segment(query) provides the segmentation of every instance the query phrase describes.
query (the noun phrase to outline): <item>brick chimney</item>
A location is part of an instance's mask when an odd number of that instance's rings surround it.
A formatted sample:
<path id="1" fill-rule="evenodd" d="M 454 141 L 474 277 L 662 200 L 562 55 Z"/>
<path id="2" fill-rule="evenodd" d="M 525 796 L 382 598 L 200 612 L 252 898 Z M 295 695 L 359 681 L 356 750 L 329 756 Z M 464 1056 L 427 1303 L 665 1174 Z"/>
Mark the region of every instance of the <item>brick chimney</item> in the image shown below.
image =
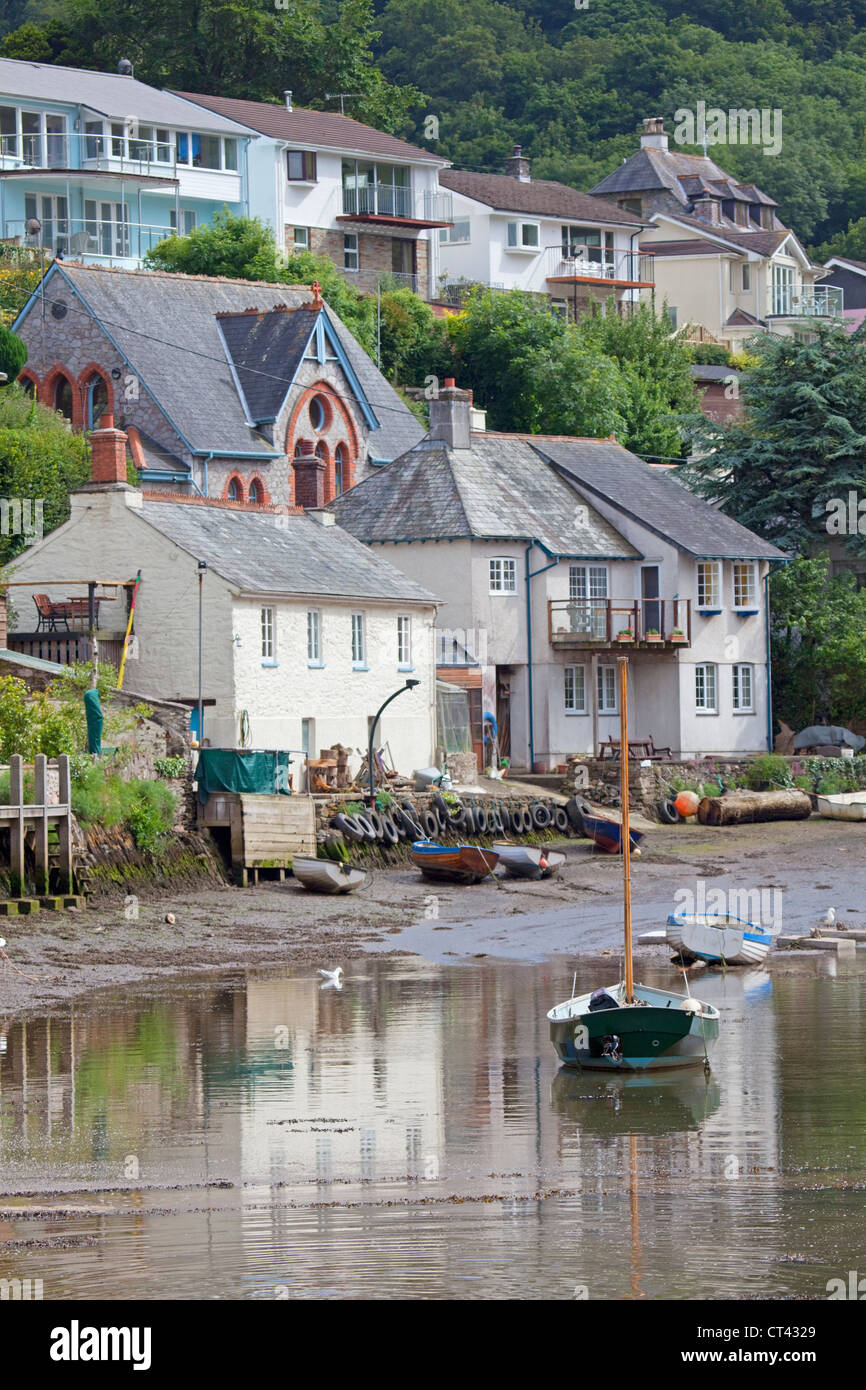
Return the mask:
<path id="1" fill-rule="evenodd" d="M 298 445 L 293 463 L 294 471 L 294 482 L 295 504 L 304 508 L 320 508 L 324 506 L 324 485 L 325 463 L 316 453 L 312 441 L 301 441 Z"/>
<path id="2" fill-rule="evenodd" d="M 640 145 L 642 149 L 651 148 L 668 151 L 668 137 L 664 130 L 664 122 L 662 117 L 644 118 L 642 125 L 642 131 Z"/>
<path id="3" fill-rule="evenodd" d="M 512 156 L 506 159 L 504 167 L 505 174 L 525 183 L 531 182 L 530 175 L 530 159 L 522 155 L 522 148 L 519 144 L 515 144 Z"/>
<path id="4" fill-rule="evenodd" d="M 721 225 L 721 211 L 720 200 L 706 193 L 695 199 L 692 205 L 692 209 L 695 216 L 708 223 L 715 225 Z"/>
<path id="5" fill-rule="evenodd" d="M 443 387 L 430 403 L 430 426 L 429 435 L 431 439 L 444 441 L 451 449 L 469 449 L 471 445 L 470 429 L 471 425 L 472 393 L 456 388 L 454 378 L 446 378 Z"/>
<path id="6" fill-rule="evenodd" d="M 100 428 L 90 432 L 89 438 L 91 451 L 91 478 L 93 483 L 106 486 L 127 483 L 127 436 L 125 432 L 114 428 L 113 416 L 106 413 L 101 417 Z"/>

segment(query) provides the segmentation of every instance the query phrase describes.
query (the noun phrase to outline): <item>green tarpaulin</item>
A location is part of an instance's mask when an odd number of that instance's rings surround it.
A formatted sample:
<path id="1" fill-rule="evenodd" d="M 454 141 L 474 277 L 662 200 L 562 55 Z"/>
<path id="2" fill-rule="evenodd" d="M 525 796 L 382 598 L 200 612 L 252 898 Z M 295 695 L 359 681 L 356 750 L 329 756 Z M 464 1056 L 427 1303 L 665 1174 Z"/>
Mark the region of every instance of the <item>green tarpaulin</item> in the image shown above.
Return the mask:
<path id="1" fill-rule="evenodd" d="M 199 798 L 203 805 L 213 792 L 224 791 L 249 794 L 291 794 L 289 782 L 289 753 L 284 751 L 262 751 L 215 749 L 201 750 L 195 773 Z"/>
<path id="2" fill-rule="evenodd" d="M 102 750 L 101 738 L 104 719 L 98 689 L 92 687 L 84 692 L 84 699 L 87 733 L 88 753 L 99 756 Z"/>

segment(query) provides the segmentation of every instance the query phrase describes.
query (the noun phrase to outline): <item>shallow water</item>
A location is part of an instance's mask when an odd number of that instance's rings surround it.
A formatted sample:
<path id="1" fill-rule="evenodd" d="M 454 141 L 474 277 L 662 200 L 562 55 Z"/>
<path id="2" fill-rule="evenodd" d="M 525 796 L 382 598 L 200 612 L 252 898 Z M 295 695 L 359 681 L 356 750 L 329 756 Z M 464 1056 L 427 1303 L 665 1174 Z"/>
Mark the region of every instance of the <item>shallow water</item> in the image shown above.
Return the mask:
<path id="1" fill-rule="evenodd" d="M 846 964 L 824 955 L 777 959 L 772 970 L 701 975 L 689 990 L 719 1006 L 723 1019 L 711 1071 L 627 1080 L 560 1071 L 548 1038 L 545 1011 L 570 993 L 572 966 L 564 960 L 535 964 L 494 961 L 452 967 L 408 957 L 351 962 L 343 993 L 324 988 L 308 969 L 92 998 L 59 1015 L 0 1026 L 0 1279 L 43 1279 L 43 1298 L 505 1297 L 626 1298 L 826 1297 L 827 1280 L 866 1270 L 866 955 Z M 662 963 L 638 971 L 642 980 L 678 988 L 676 972 Z M 583 965 L 578 986 L 612 982 L 617 968 Z"/>

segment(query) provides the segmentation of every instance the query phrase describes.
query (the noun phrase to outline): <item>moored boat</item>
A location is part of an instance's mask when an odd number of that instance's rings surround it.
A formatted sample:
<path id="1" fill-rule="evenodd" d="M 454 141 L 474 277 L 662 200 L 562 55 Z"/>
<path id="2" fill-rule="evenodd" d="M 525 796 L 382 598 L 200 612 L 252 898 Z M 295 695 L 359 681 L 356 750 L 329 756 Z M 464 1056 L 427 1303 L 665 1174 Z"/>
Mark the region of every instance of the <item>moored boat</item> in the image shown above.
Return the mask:
<path id="1" fill-rule="evenodd" d="M 328 860 L 295 856 L 292 861 L 292 870 L 294 877 L 309 891 L 327 894 L 344 894 L 354 891 L 368 878 L 366 873 L 349 865 Z"/>
<path id="2" fill-rule="evenodd" d="M 622 853 L 622 827 L 617 821 L 585 812 L 581 812 L 581 817 L 587 837 L 593 840 L 597 847 L 608 853 L 617 854 Z M 629 837 L 631 852 L 636 851 L 643 837 L 643 833 L 630 828 Z"/>
<path id="3" fill-rule="evenodd" d="M 493 848 L 499 856 L 499 862 L 508 876 L 537 880 L 551 876 L 558 872 L 565 860 L 565 855 L 559 852 L 545 850 L 536 846 L 524 846 L 505 841 L 493 841 Z"/>
<path id="4" fill-rule="evenodd" d="M 862 821 L 866 821 L 866 791 L 859 792 L 823 795 L 817 795 L 817 806 L 818 814 L 827 818 Z"/>
<path id="5" fill-rule="evenodd" d="M 467 884 L 476 883 L 491 875 L 500 857 L 495 851 L 471 845 L 443 846 L 432 840 L 421 840 L 413 843 L 410 852 L 410 858 L 425 878 L 436 881 L 446 881 Z"/>
<path id="6" fill-rule="evenodd" d="M 732 915 L 671 913 L 667 918 L 666 941 L 676 951 L 703 961 L 728 965 L 754 964 L 762 962 L 767 956 L 773 944 L 773 932 Z"/>

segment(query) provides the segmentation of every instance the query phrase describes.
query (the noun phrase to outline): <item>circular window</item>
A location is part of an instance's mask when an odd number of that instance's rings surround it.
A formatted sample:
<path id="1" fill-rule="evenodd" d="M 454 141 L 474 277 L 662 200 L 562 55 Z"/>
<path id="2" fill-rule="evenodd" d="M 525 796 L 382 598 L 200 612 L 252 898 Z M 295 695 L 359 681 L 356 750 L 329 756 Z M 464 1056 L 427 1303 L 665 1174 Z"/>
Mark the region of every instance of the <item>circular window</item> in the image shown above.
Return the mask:
<path id="1" fill-rule="evenodd" d="M 314 431 L 319 432 L 326 428 L 330 415 L 330 409 L 323 396 L 317 395 L 312 399 L 309 409 L 309 414 L 311 425 Z"/>
<path id="2" fill-rule="evenodd" d="M 51 306 L 51 315 L 57 320 L 61 320 L 67 315 L 68 307 L 65 301 L 58 299 L 53 302 Z"/>

